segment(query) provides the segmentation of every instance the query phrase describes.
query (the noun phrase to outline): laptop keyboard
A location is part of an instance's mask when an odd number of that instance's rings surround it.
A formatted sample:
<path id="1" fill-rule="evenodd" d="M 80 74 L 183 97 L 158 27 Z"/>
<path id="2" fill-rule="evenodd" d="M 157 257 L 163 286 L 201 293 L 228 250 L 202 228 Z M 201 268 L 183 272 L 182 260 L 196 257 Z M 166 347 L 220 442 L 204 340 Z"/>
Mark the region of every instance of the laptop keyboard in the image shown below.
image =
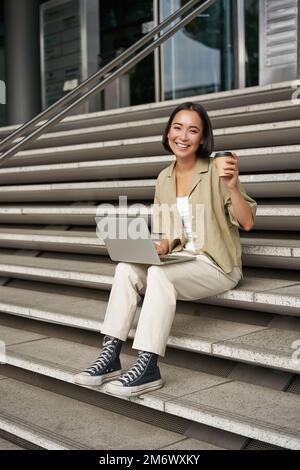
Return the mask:
<path id="1" fill-rule="evenodd" d="M 163 263 L 163 261 L 172 260 L 180 260 L 181 257 L 180 256 L 168 255 L 163 255 L 159 257 L 161 258 L 160 259 Z"/>

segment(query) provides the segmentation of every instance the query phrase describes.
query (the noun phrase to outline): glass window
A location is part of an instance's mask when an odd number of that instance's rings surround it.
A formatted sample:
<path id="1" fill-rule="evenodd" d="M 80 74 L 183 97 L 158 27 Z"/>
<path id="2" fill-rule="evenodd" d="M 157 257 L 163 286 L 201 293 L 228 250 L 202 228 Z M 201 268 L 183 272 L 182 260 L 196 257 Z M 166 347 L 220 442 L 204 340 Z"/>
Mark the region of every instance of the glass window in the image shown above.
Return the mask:
<path id="1" fill-rule="evenodd" d="M 162 46 L 163 56 L 162 60 L 163 76 L 164 99 L 170 99 L 232 89 L 234 77 L 233 64 L 232 11 L 232 0 L 219 0 L 172 37 Z M 161 0 L 161 10 L 163 19 L 185 4 L 188 0 Z"/>
<path id="2" fill-rule="evenodd" d="M 5 66 L 4 43 L 4 7 L 3 2 L 0 2 L 0 127 L 7 124 L 6 116 L 5 91 Z"/>
<path id="3" fill-rule="evenodd" d="M 245 0 L 245 34 L 246 56 L 246 86 L 253 86 L 258 85 L 258 73 L 259 67 L 258 63 L 259 57 L 258 47 L 259 27 L 259 0 Z"/>
<path id="4" fill-rule="evenodd" d="M 146 26 L 153 21 L 153 0 L 113 0 L 100 0 L 100 65 L 103 66 L 140 39 L 147 31 Z M 153 53 L 140 62 L 128 72 L 129 77 L 130 97 L 130 105 L 145 103 L 154 101 L 154 62 Z"/>

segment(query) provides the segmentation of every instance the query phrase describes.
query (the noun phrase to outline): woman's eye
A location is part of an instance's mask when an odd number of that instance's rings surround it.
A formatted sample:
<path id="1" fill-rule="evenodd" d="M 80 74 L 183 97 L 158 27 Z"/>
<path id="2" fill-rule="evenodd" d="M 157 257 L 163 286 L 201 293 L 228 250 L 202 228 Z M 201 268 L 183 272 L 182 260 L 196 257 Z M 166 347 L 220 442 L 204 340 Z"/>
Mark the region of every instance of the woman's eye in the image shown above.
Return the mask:
<path id="1" fill-rule="evenodd" d="M 174 129 L 172 130 L 179 131 L 181 130 L 181 127 L 177 126 L 173 126 L 172 128 Z M 195 129 L 191 129 L 190 132 L 194 134 L 196 134 L 198 131 Z"/>

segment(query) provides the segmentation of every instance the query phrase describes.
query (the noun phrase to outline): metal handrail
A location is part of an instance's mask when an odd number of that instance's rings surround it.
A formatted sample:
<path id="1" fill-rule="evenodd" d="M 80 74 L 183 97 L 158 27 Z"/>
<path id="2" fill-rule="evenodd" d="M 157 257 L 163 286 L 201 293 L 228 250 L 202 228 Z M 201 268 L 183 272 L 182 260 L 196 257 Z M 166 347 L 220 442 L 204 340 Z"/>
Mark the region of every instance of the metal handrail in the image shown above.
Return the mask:
<path id="1" fill-rule="evenodd" d="M 145 57 L 151 53 L 157 47 L 178 31 L 180 28 L 188 23 L 215 2 L 215 0 L 207 0 L 201 5 L 197 7 L 183 19 L 173 26 L 161 36 L 114 72 L 80 97 L 73 103 L 40 126 L 29 135 L 25 137 L 0 156 L 0 164 L 12 156 L 21 149 L 28 143 L 35 139 L 47 129 L 51 128 L 73 109 L 77 107 L 96 93 L 101 91 L 110 83 L 130 69 Z M 129 56 L 136 50 L 140 48 L 141 44 L 137 45 L 140 41 L 138 42 L 103 68 L 74 90 L 68 95 L 57 102 L 45 111 L 31 120 L 2 141 L 0 145 L 0 150 L 10 142 L 23 134 L 21 132 L 27 130 L 37 123 L 51 111 L 55 110 L 71 100 L 75 95 L 89 84 L 97 79 L 105 73 L 107 74 L 109 69 L 113 68 L 113 63 L 115 64 L 124 61 L 124 55 Z M 142 38 L 146 43 L 150 38 L 146 41 L 147 36 L 151 35 L 151 38 L 156 35 L 167 25 L 182 15 L 182 8 L 167 18 L 167 20 L 150 32 L 146 37 Z M 183 7 L 185 12 L 200 1 L 198 0 L 192 0 Z"/>
<path id="2" fill-rule="evenodd" d="M 0 152 L 2 152 L 12 141 L 21 136 L 24 132 L 29 130 L 35 126 L 38 123 L 52 115 L 52 112 L 57 112 L 62 107 L 72 101 L 80 92 L 100 78 L 111 71 L 112 69 L 125 60 L 146 44 L 165 27 L 169 25 L 169 24 L 187 11 L 201 0 L 192 0 L 183 7 L 175 12 L 158 25 L 145 36 L 138 41 L 113 60 L 100 69 L 69 93 L 61 98 L 45 110 L 43 111 L 26 123 L 19 127 L 7 137 L 0 142 Z"/>

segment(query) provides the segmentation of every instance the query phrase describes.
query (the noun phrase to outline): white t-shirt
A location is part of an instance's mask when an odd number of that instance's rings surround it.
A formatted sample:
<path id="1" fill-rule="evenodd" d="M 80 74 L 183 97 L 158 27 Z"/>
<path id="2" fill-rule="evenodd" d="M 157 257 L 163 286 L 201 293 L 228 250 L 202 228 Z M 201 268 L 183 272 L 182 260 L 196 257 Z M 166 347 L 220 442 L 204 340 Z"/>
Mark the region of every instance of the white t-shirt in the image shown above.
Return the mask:
<path id="1" fill-rule="evenodd" d="M 186 237 L 188 241 L 186 243 L 184 247 L 184 250 L 190 251 L 194 252 L 195 250 L 192 233 L 192 228 L 189 210 L 188 196 L 184 196 L 186 197 L 178 197 L 176 198 L 178 211 L 182 219 Z"/>

